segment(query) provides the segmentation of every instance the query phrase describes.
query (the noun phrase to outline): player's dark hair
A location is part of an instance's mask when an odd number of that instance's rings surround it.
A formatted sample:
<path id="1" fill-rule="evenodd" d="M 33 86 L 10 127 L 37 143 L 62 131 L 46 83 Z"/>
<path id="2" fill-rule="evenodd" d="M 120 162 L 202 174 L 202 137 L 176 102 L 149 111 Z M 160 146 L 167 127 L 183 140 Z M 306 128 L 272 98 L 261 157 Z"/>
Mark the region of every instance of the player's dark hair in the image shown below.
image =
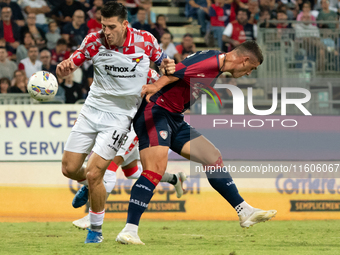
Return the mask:
<path id="1" fill-rule="evenodd" d="M 263 55 L 261 50 L 256 41 L 250 40 L 249 40 L 245 42 L 236 47 L 235 49 L 239 55 L 246 53 L 248 53 L 253 54 L 259 63 L 262 64 L 263 60 Z"/>
<path id="2" fill-rule="evenodd" d="M 117 19 L 121 22 L 127 19 L 127 11 L 126 7 L 122 4 L 115 1 L 108 1 L 110 2 L 106 2 L 103 6 L 101 12 L 102 17 L 106 18 L 117 17 L 119 18 Z"/>
<path id="3" fill-rule="evenodd" d="M 56 44 L 57 46 L 60 45 L 67 45 L 67 43 L 65 39 L 62 38 L 58 39 L 58 40 Z"/>

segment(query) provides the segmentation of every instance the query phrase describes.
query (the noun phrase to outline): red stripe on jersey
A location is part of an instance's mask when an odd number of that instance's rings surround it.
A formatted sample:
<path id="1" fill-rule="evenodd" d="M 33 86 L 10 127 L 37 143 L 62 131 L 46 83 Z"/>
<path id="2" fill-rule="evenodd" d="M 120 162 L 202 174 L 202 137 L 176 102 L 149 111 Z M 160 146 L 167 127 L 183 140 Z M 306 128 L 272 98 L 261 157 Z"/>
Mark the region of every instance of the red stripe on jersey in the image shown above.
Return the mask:
<path id="1" fill-rule="evenodd" d="M 152 107 L 156 104 L 152 102 L 149 102 L 145 108 L 144 113 L 145 122 L 149 138 L 149 141 L 151 146 L 155 146 L 159 145 L 157 131 L 154 122 L 152 112 Z"/>

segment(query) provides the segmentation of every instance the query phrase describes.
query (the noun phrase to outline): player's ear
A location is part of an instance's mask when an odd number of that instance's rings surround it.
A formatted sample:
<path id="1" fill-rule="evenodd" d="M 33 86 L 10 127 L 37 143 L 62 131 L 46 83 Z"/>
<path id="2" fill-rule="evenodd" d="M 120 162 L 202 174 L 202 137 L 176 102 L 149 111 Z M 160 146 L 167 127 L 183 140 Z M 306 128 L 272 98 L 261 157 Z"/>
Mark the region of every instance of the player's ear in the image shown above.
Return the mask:
<path id="1" fill-rule="evenodd" d="M 124 29 L 125 30 L 128 26 L 129 22 L 126 20 L 124 20 L 122 24 Z"/>
<path id="2" fill-rule="evenodd" d="M 250 58 L 248 57 L 244 57 L 243 60 L 243 66 L 245 66 L 250 60 Z"/>

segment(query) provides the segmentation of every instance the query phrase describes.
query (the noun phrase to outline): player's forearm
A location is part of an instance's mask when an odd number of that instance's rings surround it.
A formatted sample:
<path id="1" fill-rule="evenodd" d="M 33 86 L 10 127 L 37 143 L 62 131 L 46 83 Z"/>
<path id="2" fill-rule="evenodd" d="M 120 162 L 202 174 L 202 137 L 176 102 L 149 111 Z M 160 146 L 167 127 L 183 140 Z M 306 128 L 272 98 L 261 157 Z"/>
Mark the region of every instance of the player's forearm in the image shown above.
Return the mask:
<path id="1" fill-rule="evenodd" d="M 165 75 L 163 76 L 155 82 L 154 83 L 154 84 L 157 88 L 159 90 L 163 88 L 165 86 L 178 80 L 180 79 L 176 77 L 171 75 L 167 76 Z"/>

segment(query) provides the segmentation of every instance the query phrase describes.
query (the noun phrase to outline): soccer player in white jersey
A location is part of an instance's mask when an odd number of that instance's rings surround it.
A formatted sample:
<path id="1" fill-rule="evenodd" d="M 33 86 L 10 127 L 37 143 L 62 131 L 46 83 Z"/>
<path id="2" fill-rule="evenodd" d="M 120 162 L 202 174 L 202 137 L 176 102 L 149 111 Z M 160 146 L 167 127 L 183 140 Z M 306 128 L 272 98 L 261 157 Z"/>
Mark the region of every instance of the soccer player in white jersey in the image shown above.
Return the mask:
<path id="1" fill-rule="evenodd" d="M 107 198 L 114 188 L 116 183 L 116 172 L 120 165 L 126 178 L 131 179 L 138 179 L 140 176 L 143 170 L 141 165 L 137 166 L 137 161 L 139 158 L 138 141 L 138 137 L 131 126 L 131 131 L 127 134 L 116 156 L 109 166 L 105 172 L 103 179 L 104 179 L 104 184 L 107 194 Z M 183 183 L 186 179 L 186 175 L 184 173 L 180 172 L 176 174 L 172 174 L 165 172 L 160 181 L 163 182 L 167 182 L 174 185 L 176 193 L 178 199 L 183 195 Z M 73 207 L 78 208 L 86 204 L 88 200 L 88 189 L 86 185 L 85 185 L 79 189 L 74 198 L 72 202 Z M 72 222 L 74 226 L 81 229 L 85 229 L 90 227 L 89 213 L 86 216 L 80 219 L 76 220 Z M 150 68 L 148 74 L 147 84 L 151 84 L 155 82 L 159 78 L 159 74 L 154 70 Z"/>
<path id="2" fill-rule="evenodd" d="M 126 134 L 129 130 L 132 120 L 141 102 L 140 94 L 142 86 L 146 84 L 150 61 L 152 61 L 170 74 L 174 72 L 175 66 L 172 61 L 167 59 L 154 37 L 149 32 L 128 28 L 127 13 L 126 9 L 122 4 L 115 2 L 108 2 L 103 6 L 101 21 L 103 30 L 87 35 L 80 46 L 69 59 L 62 62 L 57 66 L 56 74 L 60 78 L 64 78 L 69 75 L 86 60 L 92 59 L 94 68 L 94 80 L 89 94 L 66 143 L 62 161 L 62 173 L 67 177 L 77 181 L 82 184 L 88 184 L 90 201 L 90 219 L 91 225 L 85 243 L 100 243 L 103 238 L 101 228 L 104 220 L 106 192 L 103 182 L 103 176 L 108 166 L 117 153 Z M 93 153 L 84 169 L 83 162 L 92 149 Z"/>
<path id="3" fill-rule="evenodd" d="M 116 183 L 116 172 L 120 165 L 126 178 L 131 179 L 138 179 L 143 171 L 142 166 L 137 164 L 137 160 L 139 159 L 138 138 L 136 134 L 133 129 L 128 133 L 126 141 L 121 147 L 118 152 L 116 156 L 107 169 L 104 175 L 104 184 L 107 194 L 107 199 L 110 194 L 114 188 Z M 182 172 L 175 174 L 165 172 L 162 177 L 161 182 L 165 182 L 169 183 L 173 185 L 175 189 L 177 198 L 180 198 L 183 194 L 183 183 L 186 179 L 186 175 Z M 85 184 L 81 189 L 79 189 L 72 203 L 72 205 L 76 208 L 80 207 L 86 204 L 88 200 L 88 189 Z M 85 229 L 90 227 L 89 213 L 86 216 L 80 219 L 76 220 L 72 222 L 74 226 L 81 229 Z"/>

